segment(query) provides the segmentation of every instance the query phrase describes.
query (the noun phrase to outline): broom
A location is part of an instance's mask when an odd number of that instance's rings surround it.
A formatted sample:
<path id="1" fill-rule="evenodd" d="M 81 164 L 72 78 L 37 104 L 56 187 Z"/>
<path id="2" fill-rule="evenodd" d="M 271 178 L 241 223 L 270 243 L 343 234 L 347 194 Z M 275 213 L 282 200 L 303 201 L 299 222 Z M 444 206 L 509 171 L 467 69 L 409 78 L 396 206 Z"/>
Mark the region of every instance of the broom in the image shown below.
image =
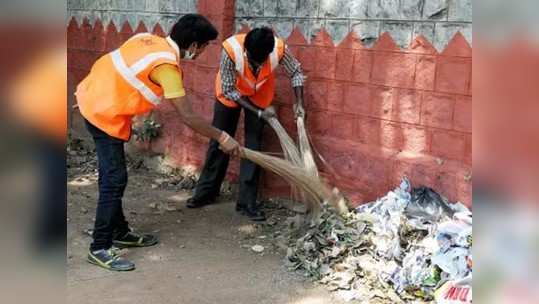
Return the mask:
<path id="1" fill-rule="evenodd" d="M 305 124 L 303 117 L 298 117 L 297 120 L 298 137 L 299 145 L 299 149 L 301 153 L 302 162 L 305 169 L 313 175 L 318 177 L 318 171 L 311 148 L 308 136 L 306 131 Z"/>
<path id="2" fill-rule="evenodd" d="M 286 160 L 255 151 L 245 148 L 241 148 L 241 156 L 274 173 L 280 176 L 293 186 L 302 191 L 306 197 L 316 208 L 312 210 L 315 218 L 319 215 L 320 209 L 320 205 L 325 202 L 332 206 L 339 215 L 348 212 L 345 200 L 341 193 L 335 188 L 331 189 L 316 176 L 314 176 L 304 168 L 296 166 Z"/>
<path id="3" fill-rule="evenodd" d="M 303 157 L 301 156 L 299 151 L 294 141 L 288 134 L 276 117 L 272 117 L 267 120 L 269 125 L 273 128 L 279 139 L 282 149 L 284 153 L 284 157 L 287 161 L 291 162 L 294 166 L 302 168 L 304 167 Z M 311 212 L 318 213 L 320 206 L 311 198 L 306 194 L 296 187 L 292 186 L 292 196 L 295 201 L 300 201 L 305 203 L 307 212 Z"/>
<path id="4" fill-rule="evenodd" d="M 303 163 L 302 159 L 294 141 L 292 139 L 288 134 L 284 128 L 280 123 L 275 117 L 270 117 L 267 121 L 269 125 L 273 128 L 277 135 L 281 144 L 284 153 L 285 159 L 289 161 L 296 166 L 302 167 Z"/>
<path id="5" fill-rule="evenodd" d="M 310 175 L 317 178 L 319 177 L 318 170 L 311 149 L 311 147 L 308 136 L 306 131 L 304 119 L 303 117 L 298 117 L 296 121 L 297 125 L 298 135 L 299 150 L 302 161 L 303 166 Z M 317 213 L 320 206 L 318 205 L 314 206 L 311 204 L 307 204 L 307 210 L 310 211 L 313 209 L 317 209 Z M 302 195 L 303 200 L 305 203 L 305 197 L 301 191 L 299 195 Z"/>

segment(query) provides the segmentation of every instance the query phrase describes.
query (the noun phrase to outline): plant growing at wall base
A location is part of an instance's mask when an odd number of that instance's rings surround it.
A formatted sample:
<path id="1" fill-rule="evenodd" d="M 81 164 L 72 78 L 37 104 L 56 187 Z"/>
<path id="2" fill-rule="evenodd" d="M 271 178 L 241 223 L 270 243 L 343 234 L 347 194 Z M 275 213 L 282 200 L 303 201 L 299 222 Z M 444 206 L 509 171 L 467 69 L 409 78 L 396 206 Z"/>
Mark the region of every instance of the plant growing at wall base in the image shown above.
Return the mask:
<path id="1" fill-rule="evenodd" d="M 153 117 L 145 118 L 142 123 L 136 124 L 133 128 L 133 134 L 136 141 L 143 142 L 147 142 L 152 140 L 160 135 L 161 124 L 160 124 L 153 119 Z"/>

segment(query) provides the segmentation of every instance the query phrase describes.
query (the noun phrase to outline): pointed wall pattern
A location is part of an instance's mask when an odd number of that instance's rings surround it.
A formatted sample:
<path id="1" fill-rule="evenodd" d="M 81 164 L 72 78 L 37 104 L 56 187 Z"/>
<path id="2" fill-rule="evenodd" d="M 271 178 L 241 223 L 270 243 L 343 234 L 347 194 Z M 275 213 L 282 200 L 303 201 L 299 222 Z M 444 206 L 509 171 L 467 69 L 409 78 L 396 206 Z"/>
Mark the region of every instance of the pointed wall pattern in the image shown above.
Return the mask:
<path id="1" fill-rule="evenodd" d="M 471 76 L 472 48 L 462 33 L 456 32 L 442 49 L 435 48 L 429 36 L 417 35 L 405 46 L 399 46 L 391 33 L 383 33 L 370 44 L 365 44 L 355 30 L 348 33 L 337 43 L 333 38 L 329 29 L 321 28 L 313 37 L 305 37 L 299 24 L 285 38 L 289 49 L 301 63 L 307 78 L 305 89 L 305 102 L 308 114 L 307 124 L 315 149 L 325 160 L 320 166 L 323 175 L 352 198 L 353 202 L 360 203 L 374 199 L 394 187 L 401 177 L 408 176 L 416 186 L 423 184 L 433 188 L 452 200 L 471 204 L 471 115 L 472 107 Z M 96 19 L 72 17 L 66 25 L 68 36 L 68 73 L 71 93 L 88 72 L 94 62 L 106 52 L 111 51 L 135 33 L 149 30 L 161 36 L 165 36 L 165 26 L 141 21 L 136 24 L 125 21 L 121 23 Z M 195 110 L 209 120 L 212 116 L 215 74 L 218 70 L 221 53 L 220 41 L 236 30 L 250 31 L 250 24 L 234 24 L 234 0 L 208 1 L 197 2 L 198 11 L 211 19 L 221 33 L 217 41 L 211 43 L 196 61 L 182 63 L 185 85 Z M 181 124 L 171 107 L 164 104 L 157 109 L 156 114 L 163 126 L 163 135 L 147 148 L 166 155 L 172 164 L 202 166 L 208 141 Z M 279 68 L 276 79 L 277 85 L 275 101 L 281 121 L 292 135 L 296 134 L 292 108 L 294 97 L 289 78 Z M 289 196 L 291 191 L 284 181 L 265 174 L 263 181 L 263 196 Z M 275 134 L 267 127 L 265 134 L 264 150 L 278 152 L 280 148 Z M 233 180 L 238 177 L 239 163 L 233 160 L 228 177 Z M 236 136 L 241 142 L 244 128 L 240 125 Z"/>
<path id="2" fill-rule="evenodd" d="M 472 0 L 447 1 L 443 0 L 403 0 L 399 1 L 361 0 L 298 0 L 276 1 L 244 0 L 236 0 L 236 30 L 240 24 L 245 23 L 252 27 L 257 27 L 265 25 L 272 25 L 280 36 L 287 37 L 293 27 L 299 27 L 309 42 L 315 37 L 322 28 L 327 31 L 335 44 L 339 44 L 349 32 L 356 32 L 357 36 L 364 44 L 369 46 L 385 32 L 389 32 L 395 41 L 401 48 L 405 48 L 419 35 L 426 37 L 439 51 L 443 49 L 456 32 L 461 32 L 470 44 L 472 37 Z"/>
<path id="3" fill-rule="evenodd" d="M 96 19 L 100 19 L 105 25 L 112 21 L 117 25 L 128 22 L 132 29 L 136 29 L 140 22 L 144 22 L 147 28 L 152 28 L 159 22 L 167 33 L 170 29 L 170 25 L 180 16 L 189 13 L 197 13 L 197 0 L 135 0 L 131 1 L 119 0 L 109 0 L 107 1 L 67 1 L 68 18 L 74 17 L 79 22 L 85 18 L 87 18 L 93 23 Z"/>

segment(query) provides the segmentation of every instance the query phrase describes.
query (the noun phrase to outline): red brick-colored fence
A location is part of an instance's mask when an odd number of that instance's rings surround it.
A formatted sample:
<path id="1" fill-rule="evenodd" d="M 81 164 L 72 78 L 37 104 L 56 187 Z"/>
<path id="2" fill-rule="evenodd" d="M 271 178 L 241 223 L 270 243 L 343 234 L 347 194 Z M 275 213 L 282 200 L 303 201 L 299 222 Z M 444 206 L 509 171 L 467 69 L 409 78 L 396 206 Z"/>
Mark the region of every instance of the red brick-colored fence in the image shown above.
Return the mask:
<path id="1" fill-rule="evenodd" d="M 400 50 L 388 33 L 382 35 L 372 48 L 365 48 L 352 32 L 336 47 L 324 29 L 309 43 L 296 28 L 287 39 L 288 46 L 301 62 L 307 76 L 305 101 L 308 113 L 307 125 L 315 147 L 325 160 L 320 166 L 326 178 L 350 196 L 354 202 L 359 203 L 374 199 L 395 186 L 403 175 L 409 177 L 414 185 L 428 185 L 454 201 L 459 200 L 471 206 L 471 115 L 472 111 L 471 84 L 471 48 L 461 34 L 457 33 L 442 52 L 438 53 L 426 39 L 419 37 L 412 42 L 409 48 Z M 98 57 L 115 48 L 134 33 L 149 31 L 164 35 L 159 24 L 150 30 L 142 23 L 134 30 L 126 23 L 117 28 L 113 23 L 104 26 L 98 19 L 93 25 L 86 19 L 79 25 L 73 18 L 68 25 L 68 71 L 70 92 L 88 72 L 92 64 Z M 151 149 L 168 155 L 178 165 L 202 165 L 208 141 L 181 124 L 171 106 L 165 103 L 158 108 L 157 115 L 164 126 L 162 136 L 151 144 Z M 214 101 L 214 81 L 220 58 L 220 41 L 210 45 L 202 56 L 195 61 L 182 64 L 186 87 L 197 112 L 210 120 Z M 218 1 L 199 1 L 198 10 L 212 21 L 220 31 L 219 41 L 234 33 L 234 2 L 230 0 Z M 293 95 L 288 78 L 279 70 L 277 80 L 276 102 L 282 123 L 292 135 L 296 134 L 292 111 Z M 262 179 L 264 196 L 290 195 L 288 185 L 281 179 L 266 173 Z M 280 152 L 278 141 L 271 129 L 266 128 L 264 151 Z M 239 163 L 233 160 L 228 177 L 233 179 L 238 175 Z M 243 138 L 243 127 L 239 126 L 237 137 Z"/>

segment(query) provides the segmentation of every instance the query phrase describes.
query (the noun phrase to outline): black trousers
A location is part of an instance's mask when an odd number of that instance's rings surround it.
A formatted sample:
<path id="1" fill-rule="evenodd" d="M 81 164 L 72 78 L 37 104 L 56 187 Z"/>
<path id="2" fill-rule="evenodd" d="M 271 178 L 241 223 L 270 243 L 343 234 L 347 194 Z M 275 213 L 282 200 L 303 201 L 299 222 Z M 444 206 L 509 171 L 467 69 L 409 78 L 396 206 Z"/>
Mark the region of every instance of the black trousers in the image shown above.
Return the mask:
<path id="1" fill-rule="evenodd" d="M 229 162 L 229 156 L 220 150 L 218 142 L 211 140 L 209 146 L 204 166 L 195 189 L 194 200 L 212 199 L 219 195 L 221 185 L 224 179 Z M 242 158 L 240 165 L 240 181 L 238 205 L 255 207 L 258 193 L 258 183 L 260 172 L 260 168 L 254 163 Z M 212 125 L 217 128 L 226 132 L 232 136 L 235 135 L 241 111 L 241 108 L 230 108 L 225 106 L 220 102 L 216 100 L 214 107 L 214 113 Z M 263 119 L 249 111 L 245 111 L 244 123 L 245 135 L 245 146 L 250 149 L 259 151 L 261 147 L 262 136 L 265 123 Z"/>
<path id="2" fill-rule="evenodd" d="M 93 242 L 90 247 L 92 251 L 111 248 L 113 237 L 117 235 L 123 235 L 129 231 L 128 225 L 123 212 L 122 203 L 122 199 L 128 180 L 124 148 L 124 141 L 116 138 L 112 137 L 86 121 L 86 127 L 91 134 L 95 143 L 98 161 L 98 180 L 99 196 L 96 213 L 93 235 Z"/>

